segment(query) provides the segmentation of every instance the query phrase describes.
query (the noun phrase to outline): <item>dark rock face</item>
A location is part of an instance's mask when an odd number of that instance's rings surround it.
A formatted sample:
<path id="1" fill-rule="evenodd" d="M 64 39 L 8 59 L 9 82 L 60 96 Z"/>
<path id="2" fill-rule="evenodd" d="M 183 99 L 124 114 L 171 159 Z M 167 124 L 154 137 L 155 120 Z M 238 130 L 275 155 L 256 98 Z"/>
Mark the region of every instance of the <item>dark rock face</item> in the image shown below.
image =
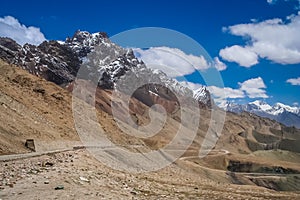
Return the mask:
<path id="1" fill-rule="evenodd" d="M 71 49 L 64 45 L 62 45 L 55 41 L 46 41 L 41 44 L 37 46 L 26 44 L 22 47 L 10 39 L 4 38 L 0 38 L 1 49 L 0 54 L 0 58 L 12 64 L 15 64 L 25 69 L 31 73 L 44 78 L 59 85 L 73 81 L 81 62 L 74 52 L 73 54 Z"/>
<path id="2" fill-rule="evenodd" d="M 235 160 L 229 160 L 229 162 L 227 168 L 229 171 L 233 172 L 252 173 L 258 173 L 281 174 L 295 174 L 299 173 L 298 171 L 293 169 L 285 168 L 278 166 L 263 166 L 265 165 L 250 162 L 246 162 Z"/>
<path id="3" fill-rule="evenodd" d="M 46 41 L 38 46 L 26 44 L 23 47 L 10 38 L 0 38 L 0 58 L 12 64 L 15 64 L 25 69 L 31 73 L 44 78 L 59 85 L 65 84 L 73 81 L 84 57 L 93 50 L 95 46 L 101 43 L 105 39 L 107 39 L 107 35 L 104 33 L 91 34 L 87 32 L 83 32 L 77 31 L 72 38 L 67 38 L 65 42 L 51 41 Z"/>
<path id="4" fill-rule="evenodd" d="M 20 51 L 22 47 L 13 40 L 9 38 L 4 38 L 0 37 L 0 58 L 5 59 L 3 60 L 9 61 L 13 60 L 16 55 L 16 53 Z"/>

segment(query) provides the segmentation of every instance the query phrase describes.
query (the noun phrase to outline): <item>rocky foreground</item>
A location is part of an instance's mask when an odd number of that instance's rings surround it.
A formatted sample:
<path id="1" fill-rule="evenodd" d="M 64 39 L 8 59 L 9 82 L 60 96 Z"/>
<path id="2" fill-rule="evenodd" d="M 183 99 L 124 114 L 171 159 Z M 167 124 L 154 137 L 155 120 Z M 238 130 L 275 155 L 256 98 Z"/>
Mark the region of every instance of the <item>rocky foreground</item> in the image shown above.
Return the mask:
<path id="1" fill-rule="evenodd" d="M 221 183 L 202 178 L 192 171 L 181 169 L 179 164 L 173 164 L 162 170 L 155 172 L 135 174 L 113 170 L 105 166 L 95 159 L 85 149 L 79 149 L 24 159 L 20 159 L 0 162 L 0 198 L 3 199 L 244 199 L 300 199 L 300 194 L 285 192 L 277 192 L 260 187 L 254 186 L 236 185 Z"/>

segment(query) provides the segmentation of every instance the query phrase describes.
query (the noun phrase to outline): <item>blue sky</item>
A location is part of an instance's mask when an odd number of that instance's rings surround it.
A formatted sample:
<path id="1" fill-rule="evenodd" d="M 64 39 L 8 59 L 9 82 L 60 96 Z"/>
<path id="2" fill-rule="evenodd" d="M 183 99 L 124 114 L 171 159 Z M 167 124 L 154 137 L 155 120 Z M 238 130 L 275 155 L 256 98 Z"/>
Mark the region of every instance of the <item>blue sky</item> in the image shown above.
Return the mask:
<path id="1" fill-rule="evenodd" d="M 84 1 L 80 2 L 68 1 L 50 1 L 45 3 L 40 1 L 2 1 L 0 9 L 0 16 L 2 20 L 6 16 L 11 16 L 27 27 L 32 26 L 37 27 L 46 39 L 63 40 L 68 36 L 72 36 L 77 29 L 93 32 L 104 31 L 110 36 L 133 28 L 146 27 L 162 27 L 175 30 L 187 35 L 195 40 L 203 46 L 212 58 L 217 58 L 226 66 L 225 70 L 220 71 L 227 92 L 232 94 L 230 99 L 242 103 L 259 99 L 263 99 L 271 104 L 280 102 L 291 105 L 300 102 L 300 76 L 300 61 L 297 57 L 300 50 L 300 39 L 295 39 L 295 32 L 300 31 L 298 22 L 299 0 L 293 0 L 216 0 L 174 1 L 176 2 L 154 0 L 150 1 Z M 186 76 L 188 81 L 203 84 L 202 80 L 194 74 Z M 6 26 L 2 26 L 0 21 L 0 37 L 3 33 Z M 218 95 L 219 88 L 210 88 Z M 281 29 L 287 29 L 292 31 L 287 33 Z M 281 23 L 272 19 L 282 19 Z M 36 39 L 44 37 L 38 35 Z M 269 43 L 271 46 L 264 45 Z M 290 23 L 294 20 L 294 24 Z"/>

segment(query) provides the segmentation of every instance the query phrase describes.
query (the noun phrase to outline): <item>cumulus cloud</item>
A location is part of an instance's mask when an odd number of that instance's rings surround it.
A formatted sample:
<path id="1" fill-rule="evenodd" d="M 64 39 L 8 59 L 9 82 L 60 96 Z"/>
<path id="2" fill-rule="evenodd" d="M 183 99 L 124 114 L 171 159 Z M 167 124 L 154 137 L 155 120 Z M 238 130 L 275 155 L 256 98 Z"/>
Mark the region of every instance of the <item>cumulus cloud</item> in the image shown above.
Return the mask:
<path id="1" fill-rule="evenodd" d="M 292 78 L 287 80 L 286 82 L 291 84 L 294 85 L 300 85 L 300 77 L 296 78 Z"/>
<path id="2" fill-rule="evenodd" d="M 241 66 L 248 67 L 250 67 L 258 63 L 258 57 L 256 53 L 252 51 L 251 50 L 251 49 L 247 47 L 243 47 L 236 45 L 233 46 L 224 48 L 225 49 L 220 50 L 220 51 L 219 55 L 225 60 L 232 62 L 236 62 L 237 63 Z"/>
<path id="3" fill-rule="evenodd" d="M 233 35 L 240 36 L 247 39 L 246 44 L 243 46 L 236 45 L 229 47 L 220 50 L 220 56 L 225 60 L 239 63 L 241 66 L 250 67 L 258 63 L 258 57 L 262 58 L 267 59 L 276 63 L 283 64 L 296 64 L 300 63 L 300 42 L 299 38 L 300 26 L 300 11 L 296 15 L 292 15 L 288 16 L 286 20 L 278 19 L 278 18 L 267 20 L 261 22 L 257 22 L 245 24 L 239 24 L 223 29 L 228 31 Z"/>
<path id="4" fill-rule="evenodd" d="M 207 88 L 210 92 L 213 97 L 217 100 L 230 98 L 234 99 L 235 98 L 244 98 L 245 96 L 244 92 L 238 89 L 234 89 L 229 87 L 226 87 L 222 88 L 214 86 L 207 86 Z M 183 82 L 179 82 L 184 86 L 189 88 L 192 90 L 196 90 L 203 86 L 203 85 L 196 83 L 185 81 L 181 81 Z"/>
<path id="5" fill-rule="evenodd" d="M 245 96 L 244 92 L 238 89 L 234 89 L 229 87 L 220 88 L 215 86 L 208 86 L 208 89 L 213 96 L 218 99 L 233 98 L 244 98 Z"/>
<path id="6" fill-rule="evenodd" d="M 219 57 L 215 57 L 214 60 L 214 64 L 217 70 L 220 71 L 226 70 L 227 68 L 226 64 L 221 61 L 220 61 Z"/>
<path id="7" fill-rule="evenodd" d="M 196 70 L 205 70 L 211 67 L 207 60 L 201 55 L 197 56 L 191 54 L 187 54 L 180 50 L 176 48 L 162 47 L 152 47 L 146 50 L 137 48 L 133 50 L 136 56 L 140 59 L 144 61 L 147 66 L 154 69 L 158 69 L 164 72 L 171 77 L 177 77 L 182 76 L 193 73 Z"/>
<path id="8" fill-rule="evenodd" d="M 40 30 L 39 28 L 31 26 L 27 27 L 19 22 L 17 19 L 11 16 L 7 16 L 3 18 L 0 18 L 0 37 L 8 37 L 13 39 L 18 43 L 22 45 L 26 43 L 37 45 L 41 43 L 46 40 L 44 35 Z"/>
<path id="9" fill-rule="evenodd" d="M 258 78 L 252 78 L 245 81 L 241 83 L 240 82 L 238 83 L 239 87 L 235 89 L 236 88 L 226 87 L 222 88 L 215 86 L 207 86 L 208 89 L 214 98 L 215 101 L 220 102 L 221 102 L 227 99 L 231 99 L 250 98 L 269 98 L 269 97 L 266 93 L 266 88 L 267 88 L 262 78 L 260 77 L 256 77 Z M 193 90 L 195 90 L 202 86 L 202 85 L 194 83 L 188 82 L 181 82 L 184 86 L 188 87 Z"/>
<path id="10" fill-rule="evenodd" d="M 262 78 L 260 77 L 256 78 L 253 78 L 245 81 L 241 83 L 239 83 L 240 87 L 240 90 L 244 91 L 250 99 L 251 98 L 268 98 L 268 96 L 266 93 L 266 89 L 265 91 L 266 86 Z"/>

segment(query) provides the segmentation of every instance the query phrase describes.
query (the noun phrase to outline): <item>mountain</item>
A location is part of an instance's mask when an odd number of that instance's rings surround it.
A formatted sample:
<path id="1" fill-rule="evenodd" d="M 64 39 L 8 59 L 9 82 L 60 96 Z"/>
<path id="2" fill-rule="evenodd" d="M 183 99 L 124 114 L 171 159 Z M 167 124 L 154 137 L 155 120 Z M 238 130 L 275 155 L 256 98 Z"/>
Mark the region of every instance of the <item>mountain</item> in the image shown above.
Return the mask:
<path id="1" fill-rule="evenodd" d="M 174 93 L 178 94 L 183 97 L 193 97 L 201 103 L 208 104 L 211 102 L 210 94 L 205 87 L 199 88 L 199 92 L 196 96 L 192 90 L 183 86 L 175 80 L 170 78 L 161 71 L 151 69 L 146 66 L 143 62 L 138 60 L 134 55 L 132 50 L 123 48 L 111 42 L 106 33 L 101 32 L 92 34 L 85 31 L 76 31 L 72 37 L 68 37 L 65 41 L 46 41 L 37 46 L 26 44 L 22 46 L 18 44 L 10 38 L 0 38 L 0 58 L 10 63 L 21 67 L 31 73 L 62 86 L 65 87 L 74 81 L 80 66 L 84 67 L 83 71 L 87 79 L 96 80 L 99 86 L 103 88 L 110 89 L 115 88 L 117 83 L 124 74 L 132 78 L 129 84 L 135 83 L 135 88 L 140 83 L 155 83 L 156 86 L 152 86 L 144 89 L 144 93 L 151 97 L 155 94 L 167 99 L 175 101 Z M 140 97 L 140 99 L 145 99 L 145 97 Z M 93 62 L 97 60 L 102 62 Z"/>
<path id="2" fill-rule="evenodd" d="M 244 198 L 242 191 L 256 191 L 255 195 L 265 194 L 265 189 L 257 190 L 258 186 L 279 190 L 299 191 L 300 158 L 299 153 L 300 130 L 293 127 L 287 127 L 275 121 L 246 112 L 238 113 L 227 112 L 224 124 L 221 119 L 225 112 L 220 109 L 215 109 L 213 114 L 211 108 L 204 105 L 212 100 L 205 86 L 193 91 L 185 87 L 162 72 L 148 68 L 143 62 L 136 59 L 131 50 L 122 48 L 110 42 L 106 35 L 102 33 L 95 34 L 79 31 L 65 41 L 47 41 L 38 46 L 28 45 L 21 46 L 8 38 L 0 38 L 0 154 L 26 153 L 32 151 L 25 146 L 26 139 L 34 140 L 37 154 L 9 155 L 3 158 L 23 158 L 17 161 L 0 162 L 0 177 L 6 194 L 10 190 L 18 196 L 18 189 L 33 183 L 32 175 L 42 181 L 46 176 L 51 177 L 50 184 L 30 185 L 29 189 L 37 186 L 41 196 L 47 196 L 42 192 L 54 190 L 53 186 L 63 183 L 65 188 L 62 192 L 74 193 L 74 188 L 83 188 L 80 182 L 75 181 L 74 177 L 80 181 L 79 173 L 82 177 L 88 177 L 93 185 L 104 185 L 111 194 L 110 181 L 120 180 L 129 177 L 128 182 L 136 181 L 132 187 L 134 188 L 143 181 L 142 190 L 133 190 L 136 197 L 144 192 L 156 199 L 161 198 L 161 194 L 173 194 L 175 189 L 188 196 L 181 197 L 196 199 L 203 196 L 203 189 L 208 188 L 209 198 L 214 198 L 216 194 L 211 191 L 222 190 L 216 198 L 224 198 L 224 188 L 235 188 L 228 191 L 229 198 Z M 101 125 L 105 136 L 114 144 L 129 152 L 138 153 L 133 156 L 125 157 L 116 152 L 114 148 L 106 148 L 100 151 L 130 167 L 141 169 L 149 169 L 139 159 L 150 163 L 149 167 L 162 161 L 172 161 L 168 167 L 153 173 L 138 175 L 126 172 L 116 176 L 116 171 L 98 162 L 90 163 L 92 156 L 85 151 L 99 148 L 82 143 L 84 138 L 78 136 L 78 128 L 86 127 L 84 134 L 93 140 L 93 133 L 99 133 L 95 126 Z M 78 92 L 87 98 L 78 99 L 82 104 L 74 106 L 81 111 L 85 108 L 80 106 L 91 103 L 89 93 L 93 90 L 96 82 L 95 105 L 96 119 L 74 120 L 73 92 L 77 83 L 82 83 L 84 87 Z M 115 88 L 120 89 L 126 94 L 130 94 L 130 105 L 126 106 L 121 98 L 111 99 Z M 203 106 L 199 117 L 199 109 L 190 109 L 189 104 L 178 105 L 178 98 L 183 98 L 184 101 L 193 100 Z M 152 118 L 151 112 L 161 116 L 155 109 L 151 110 L 152 104 L 160 104 L 169 113 L 165 116 Z M 157 194 L 152 193 L 152 186 L 161 183 L 171 186 L 169 191 L 164 190 Z M 265 111 L 270 109 L 262 101 L 248 105 Z M 199 153 L 209 145 L 214 149 L 203 158 L 199 158 Z M 187 148 L 176 160 L 170 160 L 170 156 L 182 151 L 182 145 L 188 144 Z M 273 191 L 264 199 L 280 196 L 284 199 L 289 199 L 289 197 Z M 120 115 L 117 120 L 111 108 L 114 102 Z M 26 197 L 32 191 L 22 189 L 22 195 Z M 149 130 L 149 135 L 141 135 L 140 130 Z M 168 155 L 160 150 L 165 147 L 172 154 Z M 71 169 L 68 174 L 60 172 L 67 167 Z M 150 181 L 149 189 L 144 187 L 145 181 Z M 130 92 L 136 85 L 140 86 L 131 95 Z M 285 110 L 296 112 L 294 108 L 284 107 Z M 66 163 L 63 154 L 73 161 Z M 151 157 L 155 151 L 159 153 L 158 157 Z M 17 174 L 26 169 L 25 176 Z M 125 184 L 121 183 L 117 189 L 123 188 Z M 169 184 L 169 177 L 176 179 Z M 182 114 L 186 114 L 186 120 L 182 120 Z M 107 179 L 108 183 L 103 183 L 103 177 Z M 140 126 L 130 126 L 129 122 Z M 182 185 L 182 177 L 187 177 Z M 153 174 L 156 174 L 159 179 L 153 178 Z M 51 166 L 58 171 L 49 170 Z M 88 188 L 96 192 L 97 188 Z M 37 164 L 31 163 L 33 158 Z M 59 178 L 56 182 L 51 178 Z M 166 187 L 158 185 L 159 189 Z M 128 193 L 127 185 L 124 191 Z M 58 149 L 64 152 L 57 153 Z M 151 126 L 152 119 L 155 124 Z M 212 114 L 217 115 L 212 119 Z M 129 111 L 129 115 L 123 114 Z M 228 184 L 240 184 L 235 186 Z M 216 128 L 222 126 L 221 130 Z M 202 182 L 208 180 L 207 184 Z M 187 189 L 185 194 L 183 188 Z"/>
<path id="3" fill-rule="evenodd" d="M 223 102 L 218 106 L 221 108 L 227 111 L 238 113 L 245 111 L 256 114 L 259 116 L 268 118 L 273 119 L 284 124 L 288 126 L 294 126 L 298 128 L 300 128 L 300 108 L 298 107 L 291 107 L 291 106 L 280 103 L 276 103 L 272 106 L 263 101 L 256 100 L 256 101 L 245 104 L 242 105 L 227 101 L 228 102 Z"/>
<path id="4" fill-rule="evenodd" d="M 208 90 L 205 86 L 203 86 L 193 91 L 193 98 L 197 100 L 197 101 L 204 102 L 206 104 L 213 104 L 213 102 L 211 98 L 210 99 L 210 94 Z"/>
<path id="5" fill-rule="evenodd" d="M 179 167 L 182 173 L 171 173 L 181 181 L 183 171 L 191 177 L 201 177 L 201 183 L 204 179 L 219 182 L 215 188 L 225 187 L 232 183 L 251 185 L 256 185 L 278 190 L 299 190 L 299 177 L 297 176 L 287 179 L 288 173 L 299 173 L 299 149 L 300 131 L 294 128 L 290 128 L 271 120 L 247 113 L 236 114 L 231 112 L 227 113 L 224 127 L 217 143 L 211 153 L 201 160 L 198 153 L 210 123 L 210 109 L 204 107 L 201 111 L 198 130 L 194 141 L 183 156 L 172 167 Z M 31 152 L 24 144 L 27 138 L 34 139 L 37 153 L 69 149 L 78 145 L 82 145 L 76 131 L 72 111 L 72 93 L 44 79 L 31 74 L 24 70 L 0 60 L 0 132 L 0 154 L 10 154 Z M 95 96 L 98 119 L 110 140 L 119 145 L 134 152 L 145 152 L 145 157 L 149 151 L 156 150 L 168 144 L 174 137 L 180 127 L 184 126 L 185 133 L 189 135 L 191 130 L 177 119 L 176 115 L 168 115 L 163 130 L 154 136 L 145 138 L 133 137 L 127 133 L 135 133 L 136 129 L 126 126 L 127 132 L 119 128 L 109 109 L 111 101 L 111 91 L 98 87 Z M 130 111 L 135 118 L 137 124 L 145 125 L 149 123 L 148 106 L 135 98 L 131 98 L 132 105 Z M 74 188 L 68 183 L 73 183 L 74 176 L 78 175 L 78 171 L 74 171 L 71 178 L 62 177 L 68 181 L 64 184 L 69 188 Z M 256 173 L 274 173 L 273 178 L 266 176 L 257 177 Z M 92 156 L 84 156 L 73 161 L 75 162 L 86 163 L 86 158 Z M 10 166 L 15 166 L 12 160 L 8 165 L 3 166 L 2 170 L 7 171 Z M 169 106 L 167 99 L 161 99 L 161 104 Z M 49 162 L 49 160 L 38 157 L 40 163 Z M 103 168 L 95 164 L 97 171 L 102 173 Z M 125 110 L 120 103 L 120 113 Z M 58 163 L 61 163 L 62 157 L 58 156 Z M 191 115 L 189 124 L 194 122 Z M 61 177 L 61 173 L 51 175 Z M 14 181 L 14 177 L 4 177 Z M 22 184 L 21 180 L 16 180 L 17 184 Z M 90 82 L 83 80 L 87 84 L 86 91 Z M 158 97 L 156 92 L 153 97 Z M 110 171 L 109 176 L 115 171 Z M 214 121 L 214 125 L 220 122 Z M 6 190 L 10 186 L 4 186 Z M 37 165 L 26 165 L 36 167 Z M 161 175 L 161 170 L 157 173 Z M 23 168 L 25 164 L 21 163 Z M 17 172 L 21 170 L 13 170 Z"/>

